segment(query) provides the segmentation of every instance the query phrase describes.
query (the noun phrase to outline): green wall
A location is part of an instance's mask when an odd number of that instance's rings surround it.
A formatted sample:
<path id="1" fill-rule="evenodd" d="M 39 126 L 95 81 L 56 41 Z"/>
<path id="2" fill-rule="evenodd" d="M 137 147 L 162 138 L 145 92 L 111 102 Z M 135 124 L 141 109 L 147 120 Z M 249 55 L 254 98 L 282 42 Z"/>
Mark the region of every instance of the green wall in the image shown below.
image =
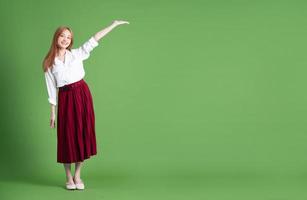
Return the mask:
<path id="1" fill-rule="evenodd" d="M 284 1 L 204 0 L 176 1 L 148 0 L 104 1 L 100 0 L 34 1 L 0 0 L 1 36 L 0 61 L 1 95 L 0 102 L 1 114 L 1 134 L 0 147 L 1 157 L 0 174 L 3 180 L 56 176 L 64 178 L 63 166 L 56 163 L 56 130 L 49 128 L 50 108 L 41 63 L 49 48 L 53 33 L 59 25 L 69 25 L 75 34 L 75 47 L 79 46 L 95 33 L 117 19 L 128 20 L 130 24 L 117 27 L 104 38 L 85 63 L 86 79 L 92 92 L 95 108 L 98 155 L 85 162 L 83 173 L 88 176 L 123 177 L 150 177 L 183 178 L 198 181 L 224 177 L 235 178 L 245 177 L 306 178 L 307 152 L 307 108 L 306 77 L 307 71 L 306 48 L 307 44 L 306 33 L 307 1 Z"/>

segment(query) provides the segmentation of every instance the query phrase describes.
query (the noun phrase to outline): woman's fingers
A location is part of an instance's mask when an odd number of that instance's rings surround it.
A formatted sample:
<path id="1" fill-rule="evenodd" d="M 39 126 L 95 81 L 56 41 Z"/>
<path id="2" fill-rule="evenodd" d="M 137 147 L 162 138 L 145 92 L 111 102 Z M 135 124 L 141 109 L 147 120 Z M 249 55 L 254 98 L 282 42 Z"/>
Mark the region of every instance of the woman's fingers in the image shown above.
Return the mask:
<path id="1" fill-rule="evenodd" d="M 122 24 L 129 24 L 129 22 L 127 21 L 121 21 Z"/>
<path id="2" fill-rule="evenodd" d="M 113 24 L 114 23 L 118 25 L 125 24 L 129 24 L 129 22 L 128 21 L 120 20 L 114 20 Z"/>
<path id="3" fill-rule="evenodd" d="M 56 120 L 52 119 L 50 121 L 50 127 L 53 128 L 55 127 L 55 121 Z"/>

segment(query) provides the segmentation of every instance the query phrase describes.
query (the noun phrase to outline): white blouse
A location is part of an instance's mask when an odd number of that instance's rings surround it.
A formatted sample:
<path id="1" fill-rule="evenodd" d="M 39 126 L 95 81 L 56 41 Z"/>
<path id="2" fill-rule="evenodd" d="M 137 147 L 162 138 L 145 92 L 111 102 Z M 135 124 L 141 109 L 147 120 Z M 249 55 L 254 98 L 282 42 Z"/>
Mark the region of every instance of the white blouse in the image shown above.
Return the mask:
<path id="1" fill-rule="evenodd" d="M 45 77 L 48 95 L 48 102 L 54 105 L 57 105 L 58 88 L 68 84 L 76 82 L 82 79 L 85 75 L 83 64 L 83 60 L 87 59 L 90 55 L 90 53 L 97 45 L 98 47 L 98 42 L 92 37 L 77 49 L 66 50 L 64 57 L 64 63 L 59 58 L 55 58 L 53 67 L 52 69 L 48 68 L 48 69 L 45 73 Z"/>

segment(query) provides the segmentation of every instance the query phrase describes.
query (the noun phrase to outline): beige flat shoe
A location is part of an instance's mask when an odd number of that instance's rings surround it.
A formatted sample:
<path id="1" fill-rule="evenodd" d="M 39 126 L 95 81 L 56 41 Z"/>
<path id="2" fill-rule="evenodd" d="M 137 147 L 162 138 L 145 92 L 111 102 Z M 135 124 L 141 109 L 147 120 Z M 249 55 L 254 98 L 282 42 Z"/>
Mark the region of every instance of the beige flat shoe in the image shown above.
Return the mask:
<path id="1" fill-rule="evenodd" d="M 66 182 L 66 189 L 68 190 L 72 190 L 76 189 L 76 185 L 73 183 Z"/>
<path id="2" fill-rule="evenodd" d="M 74 178 L 74 184 L 75 182 L 76 189 L 81 190 L 83 190 L 85 187 L 83 182 L 80 178 L 81 182 L 76 182 Z"/>

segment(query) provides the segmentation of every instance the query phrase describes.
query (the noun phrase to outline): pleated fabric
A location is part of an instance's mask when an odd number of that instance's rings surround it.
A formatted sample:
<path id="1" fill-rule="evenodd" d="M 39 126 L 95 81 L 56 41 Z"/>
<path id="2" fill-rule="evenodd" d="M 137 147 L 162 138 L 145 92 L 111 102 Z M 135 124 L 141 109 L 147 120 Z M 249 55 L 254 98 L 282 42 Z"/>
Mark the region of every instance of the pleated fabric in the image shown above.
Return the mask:
<path id="1" fill-rule="evenodd" d="M 59 88 L 58 99 L 57 128 L 57 163 L 70 163 L 81 162 L 90 157 L 97 154 L 97 150 L 95 130 L 95 117 L 92 96 L 88 86 L 84 79 L 82 79 L 74 83 L 69 84 Z"/>

